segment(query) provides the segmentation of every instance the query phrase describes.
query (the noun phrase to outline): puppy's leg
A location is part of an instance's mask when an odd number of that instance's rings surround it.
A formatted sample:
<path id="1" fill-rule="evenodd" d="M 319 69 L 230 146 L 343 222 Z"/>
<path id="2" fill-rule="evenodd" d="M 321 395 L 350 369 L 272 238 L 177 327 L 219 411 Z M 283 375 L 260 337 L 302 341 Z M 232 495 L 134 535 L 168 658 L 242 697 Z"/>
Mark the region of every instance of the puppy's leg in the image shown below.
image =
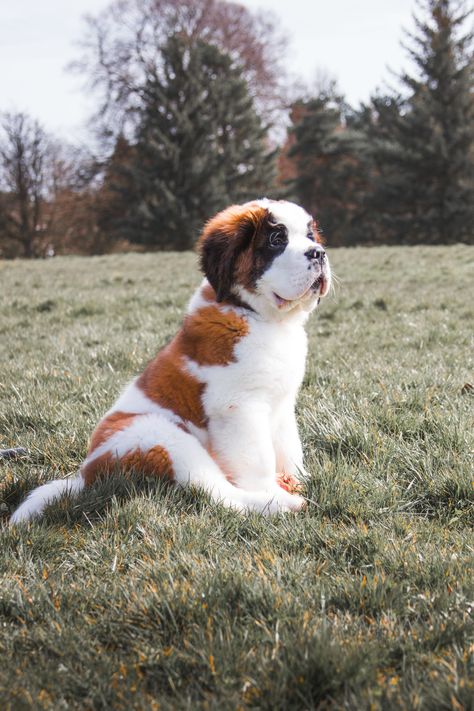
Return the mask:
<path id="1" fill-rule="evenodd" d="M 294 408 L 294 403 L 292 399 L 283 405 L 275 418 L 272 437 L 276 459 L 276 468 L 279 473 L 288 475 L 293 478 L 298 480 L 303 481 L 307 474 L 304 468 L 302 446 L 298 431 Z"/>
<path id="2" fill-rule="evenodd" d="M 256 511 L 270 514 L 291 509 L 284 499 L 275 497 L 273 493 L 245 491 L 234 486 L 229 482 L 222 471 L 197 438 L 182 429 L 161 414 L 136 415 L 132 420 L 128 419 L 125 427 L 113 434 L 88 455 L 81 470 L 86 484 L 91 484 L 99 474 L 121 467 L 130 468 L 154 476 L 168 477 L 181 487 L 195 486 L 203 489 L 215 500 L 226 506 L 242 511 Z"/>
<path id="3" fill-rule="evenodd" d="M 283 490 L 278 484 L 276 478 L 276 460 L 270 423 L 271 409 L 259 403 L 246 403 L 245 407 L 230 407 L 225 414 L 212 418 L 208 426 L 212 452 L 221 468 L 232 482 L 243 489 L 257 492 L 264 491 L 292 510 L 300 510 L 304 505 L 304 499 Z"/>

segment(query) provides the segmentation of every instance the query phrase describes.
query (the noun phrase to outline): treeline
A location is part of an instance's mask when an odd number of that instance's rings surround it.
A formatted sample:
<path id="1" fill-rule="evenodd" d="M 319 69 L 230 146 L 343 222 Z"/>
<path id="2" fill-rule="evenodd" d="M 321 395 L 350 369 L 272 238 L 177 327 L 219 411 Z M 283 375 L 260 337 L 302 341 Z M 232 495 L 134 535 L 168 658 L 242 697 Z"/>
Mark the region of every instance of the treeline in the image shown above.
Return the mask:
<path id="1" fill-rule="evenodd" d="M 250 13 L 244 6 L 221 0 L 120 0 L 87 21 L 82 56 L 74 65 L 98 96 L 100 106 L 93 120 L 98 148 L 96 153 L 60 144 L 28 115 L 3 113 L 0 131 L 0 257 L 33 257 L 64 253 L 88 254 L 130 249 L 192 249 L 203 221 L 227 204 L 266 195 L 297 200 L 316 216 L 330 245 L 474 242 L 474 97 L 472 35 L 465 31 L 470 14 L 458 0 L 425 0 L 418 2 L 414 32 L 406 41 L 414 72 L 399 76 L 400 91 L 375 92 L 369 103 L 353 109 L 341 96 L 334 81 L 320 81 L 316 90 L 293 97 L 282 64 L 284 39 L 267 15 Z M 276 145 L 274 127 L 286 126 L 286 138 Z"/>

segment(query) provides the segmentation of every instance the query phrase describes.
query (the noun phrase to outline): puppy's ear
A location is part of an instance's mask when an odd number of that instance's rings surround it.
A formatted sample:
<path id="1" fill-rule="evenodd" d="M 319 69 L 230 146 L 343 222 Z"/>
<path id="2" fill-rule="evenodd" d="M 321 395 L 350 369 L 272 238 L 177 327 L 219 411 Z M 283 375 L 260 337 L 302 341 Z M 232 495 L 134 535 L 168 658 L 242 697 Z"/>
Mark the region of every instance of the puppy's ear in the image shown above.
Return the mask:
<path id="1" fill-rule="evenodd" d="M 324 240 L 321 234 L 318 222 L 314 219 L 312 221 L 312 229 L 315 241 L 320 244 L 324 245 Z"/>
<path id="2" fill-rule="evenodd" d="M 234 205 L 219 213 L 206 224 L 198 244 L 200 256 L 201 269 L 216 292 L 217 301 L 222 301 L 230 296 L 235 282 L 235 265 L 240 254 L 250 247 L 253 238 L 263 223 L 268 211 L 254 202 L 243 205 Z"/>

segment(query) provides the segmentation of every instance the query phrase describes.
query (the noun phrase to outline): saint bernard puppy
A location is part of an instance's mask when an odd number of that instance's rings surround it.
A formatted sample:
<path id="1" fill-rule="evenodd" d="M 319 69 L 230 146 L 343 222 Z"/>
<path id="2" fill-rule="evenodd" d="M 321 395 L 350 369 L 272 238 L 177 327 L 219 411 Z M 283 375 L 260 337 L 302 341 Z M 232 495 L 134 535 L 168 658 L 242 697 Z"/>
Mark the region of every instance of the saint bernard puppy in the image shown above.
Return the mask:
<path id="1" fill-rule="evenodd" d="M 192 486 L 203 489 L 217 502 L 242 512 L 255 511 L 269 514 L 300 510 L 306 502 L 297 493 L 297 482 L 304 476 L 303 455 L 295 417 L 295 402 L 304 372 L 307 342 L 304 326 L 309 314 L 330 289 L 331 270 L 314 221 L 304 209 L 290 202 L 265 199 L 226 208 L 206 224 L 199 242 L 200 261 L 205 278 L 192 297 L 180 331 L 136 379 L 132 381 L 93 431 L 87 455 L 76 478 L 50 482 L 33 490 L 12 516 L 13 525 L 41 514 L 46 505 L 64 493 L 76 493 L 94 483 L 99 476 L 130 470 L 171 480 L 181 487 Z"/>

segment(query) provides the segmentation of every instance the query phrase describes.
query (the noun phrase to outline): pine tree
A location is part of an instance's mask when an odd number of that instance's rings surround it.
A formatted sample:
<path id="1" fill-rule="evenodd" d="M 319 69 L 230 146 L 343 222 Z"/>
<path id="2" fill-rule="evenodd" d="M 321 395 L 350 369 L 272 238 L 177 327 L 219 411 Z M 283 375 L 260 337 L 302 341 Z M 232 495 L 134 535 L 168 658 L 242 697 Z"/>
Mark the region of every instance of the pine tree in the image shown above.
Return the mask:
<path id="1" fill-rule="evenodd" d="M 289 181 L 289 193 L 317 218 L 322 232 L 327 234 L 328 239 L 332 245 L 353 243 L 364 238 L 363 227 L 359 215 L 362 198 L 366 191 L 367 176 L 365 136 L 356 123 L 356 116 L 331 85 L 328 91 L 321 91 L 315 98 L 295 104 L 291 116 L 293 124 L 286 153 L 287 158 L 293 162 L 293 179 Z"/>
<path id="2" fill-rule="evenodd" d="M 469 14 L 464 11 L 462 4 L 453 0 L 426 0 L 418 5 L 426 12 L 426 19 L 415 18 L 417 33 L 410 36 L 411 44 L 408 50 L 418 70 L 418 75 L 403 74 L 401 80 L 406 90 L 405 95 L 375 96 L 371 102 L 375 117 L 369 129 L 369 138 L 372 144 L 377 178 L 371 207 L 381 235 L 385 241 L 443 243 L 472 240 L 474 235 L 474 111 L 472 45 L 472 34 L 458 35 Z"/>
<path id="3" fill-rule="evenodd" d="M 162 72 L 149 79 L 145 89 L 136 142 L 130 167 L 136 199 L 123 225 L 130 240 L 161 248 L 186 249 L 193 246 L 202 223 L 218 210 L 233 202 L 243 201 L 268 193 L 272 188 L 274 156 L 269 153 L 266 143 L 266 132 L 255 110 L 245 82 L 238 67 L 233 65 L 231 58 L 214 46 L 199 40 L 193 43 L 182 36 L 171 36 L 162 49 Z"/>
<path id="4" fill-rule="evenodd" d="M 96 250 L 101 251 L 106 250 L 110 244 L 119 240 L 122 236 L 123 223 L 129 213 L 130 205 L 134 204 L 136 197 L 130 166 L 134 158 L 134 149 L 121 132 L 116 138 L 113 152 L 105 163 L 101 188 L 96 194 L 96 205 L 95 210 L 97 227 L 96 244 Z"/>

